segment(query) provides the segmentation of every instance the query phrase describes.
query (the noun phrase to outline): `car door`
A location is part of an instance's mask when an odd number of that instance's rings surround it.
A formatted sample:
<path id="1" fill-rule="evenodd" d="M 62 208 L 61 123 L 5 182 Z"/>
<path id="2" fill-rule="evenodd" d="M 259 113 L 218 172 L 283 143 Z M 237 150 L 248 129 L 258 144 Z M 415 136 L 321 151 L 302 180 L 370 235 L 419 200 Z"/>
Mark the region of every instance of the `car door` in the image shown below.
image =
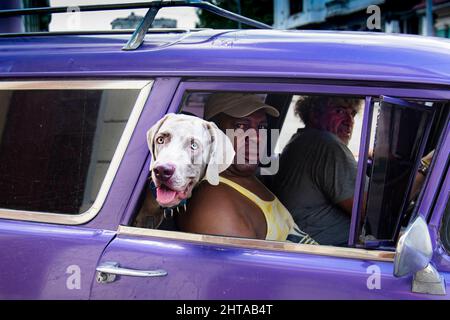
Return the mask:
<path id="1" fill-rule="evenodd" d="M 393 273 L 394 250 L 331 247 L 292 244 L 277 242 L 206 235 L 190 234 L 179 232 L 138 228 L 128 225 L 125 218 L 118 230 L 118 234 L 107 247 L 98 263 L 96 279 L 92 287 L 91 299 L 354 299 L 419 299 L 436 297 L 411 293 L 411 278 L 394 278 Z M 184 83 L 179 88 L 172 104 L 171 111 L 178 107 L 180 102 L 185 99 L 184 90 L 197 89 L 197 84 Z M 241 91 L 264 91 L 257 85 L 239 84 L 225 84 L 220 90 Z M 147 178 L 149 158 L 139 181 L 133 197 L 137 199 Z M 201 83 L 202 90 L 217 90 L 218 85 Z M 333 91 L 332 87 L 323 89 L 322 93 Z"/>
<path id="2" fill-rule="evenodd" d="M 116 236 L 116 229 L 109 226 L 121 217 L 119 207 L 113 202 L 129 195 L 119 187 L 131 190 L 135 182 L 132 178 L 125 181 L 118 169 L 121 162 L 133 158 L 127 150 L 127 146 L 151 90 L 153 81 L 126 81 L 102 80 L 48 81 L 5 81 L 0 84 L 0 191 L 0 299 L 88 299 L 96 265 L 105 247 Z M 168 101 L 161 100 L 165 112 Z M 162 105 L 154 104 L 155 110 Z"/>
<path id="3" fill-rule="evenodd" d="M 450 175 L 447 168 L 447 173 L 436 199 L 435 206 L 430 219 L 429 224 L 430 233 L 433 244 L 434 253 L 433 256 L 432 263 L 438 271 L 440 276 L 444 279 L 445 286 L 447 294 L 447 300 L 450 290 L 450 213 Z M 447 144 L 450 140 L 449 135 L 447 138 Z M 447 154 L 447 160 L 448 158 L 448 152 Z"/>
<path id="4" fill-rule="evenodd" d="M 429 230 L 433 247 L 433 252 L 432 263 L 438 271 L 445 281 L 447 293 L 447 300 L 450 289 L 450 171 L 449 167 L 450 133 L 450 114 L 447 114 L 444 129 L 444 133 L 441 138 L 439 151 L 432 157 L 434 158 L 430 168 L 430 175 L 425 187 L 427 191 L 422 193 L 422 201 L 418 212 L 424 219 L 428 221 Z"/>
<path id="5" fill-rule="evenodd" d="M 98 269 L 111 274 L 118 274 L 115 278 L 97 280 L 93 285 L 91 298 L 96 299 L 341 299 L 396 299 L 408 297 L 410 283 L 409 279 L 397 279 L 392 276 L 393 268 L 393 252 L 371 252 L 360 249 L 334 248 L 325 246 L 317 247 L 241 239 L 234 239 L 212 236 L 176 234 L 170 231 L 140 230 L 130 227 L 120 227 L 118 235 L 108 246 L 99 262 Z"/>

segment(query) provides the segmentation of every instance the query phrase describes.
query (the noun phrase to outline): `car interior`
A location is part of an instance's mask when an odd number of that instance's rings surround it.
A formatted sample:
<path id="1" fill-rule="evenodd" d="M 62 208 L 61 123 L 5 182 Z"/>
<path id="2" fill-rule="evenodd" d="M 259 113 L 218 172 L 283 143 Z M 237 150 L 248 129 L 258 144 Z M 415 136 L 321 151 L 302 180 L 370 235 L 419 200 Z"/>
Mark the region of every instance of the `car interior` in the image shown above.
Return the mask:
<path id="1" fill-rule="evenodd" d="M 365 112 L 363 96 L 351 96 L 361 100 L 362 109 L 355 118 L 354 130 L 349 148 L 357 161 L 366 161 L 366 175 L 368 189 L 364 196 L 365 207 L 361 206 L 351 214 L 359 216 L 356 233 L 357 240 L 354 246 L 371 249 L 394 249 L 400 233 L 417 213 L 417 205 L 422 193 L 411 194 L 411 189 L 422 157 L 439 147 L 442 133 L 449 120 L 450 103 L 446 101 L 406 101 L 407 107 L 399 102 L 373 96 L 372 103 L 373 111 L 369 150 L 366 158 L 361 158 L 360 149 L 363 116 Z M 277 108 L 281 116 L 277 118 L 268 116 L 269 129 L 277 129 L 281 131 L 275 142 L 269 135 L 267 141 L 268 156 L 275 161 L 291 137 L 303 124 L 298 116 L 294 115 L 293 110 L 295 103 L 301 95 L 281 93 L 257 93 L 266 103 Z M 176 222 L 176 214 L 183 214 L 183 209 L 171 210 L 163 210 L 156 201 L 149 173 L 147 183 L 142 191 L 133 220 L 130 225 L 135 227 L 174 231 L 179 231 Z M 186 92 L 179 113 L 198 116 L 202 119 L 204 105 L 211 92 Z M 271 174 L 264 174 L 265 169 L 262 165 L 258 178 L 271 190 Z"/>

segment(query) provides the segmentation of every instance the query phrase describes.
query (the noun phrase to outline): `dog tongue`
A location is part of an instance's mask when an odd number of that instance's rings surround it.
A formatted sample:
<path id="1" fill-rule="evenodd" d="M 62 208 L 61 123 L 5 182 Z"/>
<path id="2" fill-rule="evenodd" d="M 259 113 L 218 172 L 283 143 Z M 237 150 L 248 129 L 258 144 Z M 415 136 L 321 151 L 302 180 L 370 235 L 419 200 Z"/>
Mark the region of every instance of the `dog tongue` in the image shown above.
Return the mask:
<path id="1" fill-rule="evenodd" d="M 167 204 L 171 202 L 175 199 L 177 192 L 173 190 L 166 188 L 162 187 L 158 187 L 160 188 L 157 188 L 157 199 L 160 204 Z"/>

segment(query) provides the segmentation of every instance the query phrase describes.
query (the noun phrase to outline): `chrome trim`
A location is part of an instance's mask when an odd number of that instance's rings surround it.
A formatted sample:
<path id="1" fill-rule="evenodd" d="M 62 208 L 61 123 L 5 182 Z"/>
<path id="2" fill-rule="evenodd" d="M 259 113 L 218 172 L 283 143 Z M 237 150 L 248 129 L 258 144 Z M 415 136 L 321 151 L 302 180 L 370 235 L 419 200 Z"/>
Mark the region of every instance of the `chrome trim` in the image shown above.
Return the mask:
<path id="1" fill-rule="evenodd" d="M 105 262 L 101 264 L 96 268 L 97 272 L 105 274 L 138 277 L 158 277 L 165 276 L 169 273 L 163 269 L 149 270 L 139 270 L 133 269 L 123 268 L 116 262 Z"/>
<path id="2" fill-rule="evenodd" d="M 91 35 L 99 36 L 106 35 L 128 35 L 133 33 L 136 29 L 115 29 L 111 30 L 94 30 L 72 31 L 54 31 L 36 32 L 14 33 L 0 33 L 0 38 L 24 37 L 47 36 L 76 35 L 76 36 Z M 214 30 L 211 28 L 195 28 L 191 29 L 187 28 L 152 28 L 147 31 L 147 35 L 152 34 L 158 34 L 165 33 L 163 34 L 177 33 L 194 32 L 198 32 L 208 30 Z"/>
<path id="3" fill-rule="evenodd" d="M 415 273 L 413 279 L 412 292 L 417 293 L 427 294 L 434 295 L 446 295 L 446 289 L 445 278 L 441 275 L 439 273 L 433 265 L 428 264 L 426 268 Z"/>
<path id="4" fill-rule="evenodd" d="M 280 251 L 318 255 L 354 259 L 376 261 L 393 262 L 394 258 L 394 252 L 386 251 L 372 251 L 356 248 L 350 248 L 319 245 L 298 244 L 285 242 L 271 241 L 253 239 L 235 238 L 219 236 L 195 234 L 180 232 L 151 229 L 138 228 L 120 225 L 117 231 L 118 235 L 145 237 L 154 237 L 172 240 L 186 241 L 190 242 L 206 244 L 222 245 L 254 249 Z"/>
<path id="5" fill-rule="evenodd" d="M 16 210 L 0 208 L 0 218 L 7 219 L 48 223 L 72 225 L 77 225 L 85 223 L 91 220 L 98 214 L 104 203 L 130 140 L 151 90 L 154 80 L 148 80 L 145 81 L 135 80 L 116 81 L 112 80 L 81 80 L 65 81 L 0 81 L 0 90 L 65 90 L 88 89 L 139 89 L 140 91 L 118 144 L 101 186 L 98 194 L 92 206 L 86 211 L 80 214 L 61 214 L 46 212 Z"/>
<path id="6" fill-rule="evenodd" d="M 433 246 L 426 220 L 420 215 L 411 223 L 410 223 L 398 241 L 395 253 L 394 262 L 394 269 L 393 273 L 395 277 L 403 277 L 417 272 L 424 269 L 431 261 L 433 254 Z"/>
<path id="7" fill-rule="evenodd" d="M 151 6 L 148 10 L 146 14 L 139 24 L 126 44 L 122 49 L 127 51 L 136 49 L 141 46 L 143 42 L 146 35 L 147 31 L 151 26 L 160 8 Z"/>
<path id="8" fill-rule="evenodd" d="M 142 89 L 149 84 L 153 83 L 153 81 L 144 80 L 55 80 L 51 81 L 0 81 L 0 90 L 69 90 L 92 89 Z"/>

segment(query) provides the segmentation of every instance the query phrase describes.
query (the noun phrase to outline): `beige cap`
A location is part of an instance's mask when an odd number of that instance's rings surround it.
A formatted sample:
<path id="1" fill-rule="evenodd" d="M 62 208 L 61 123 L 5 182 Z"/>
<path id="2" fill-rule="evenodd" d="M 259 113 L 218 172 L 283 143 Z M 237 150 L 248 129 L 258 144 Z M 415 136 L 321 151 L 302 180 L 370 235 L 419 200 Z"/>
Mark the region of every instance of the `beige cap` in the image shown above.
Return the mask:
<path id="1" fill-rule="evenodd" d="M 210 96 L 205 106 L 204 119 L 209 120 L 213 117 L 221 113 L 223 113 L 236 118 L 241 118 L 249 115 L 260 109 L 265 109 L 266 113 L 277 118 L 280 115 L 277 109 L 264 103 L 261 98 L 254 94 L 232 93 L 217 93 Z"/>

